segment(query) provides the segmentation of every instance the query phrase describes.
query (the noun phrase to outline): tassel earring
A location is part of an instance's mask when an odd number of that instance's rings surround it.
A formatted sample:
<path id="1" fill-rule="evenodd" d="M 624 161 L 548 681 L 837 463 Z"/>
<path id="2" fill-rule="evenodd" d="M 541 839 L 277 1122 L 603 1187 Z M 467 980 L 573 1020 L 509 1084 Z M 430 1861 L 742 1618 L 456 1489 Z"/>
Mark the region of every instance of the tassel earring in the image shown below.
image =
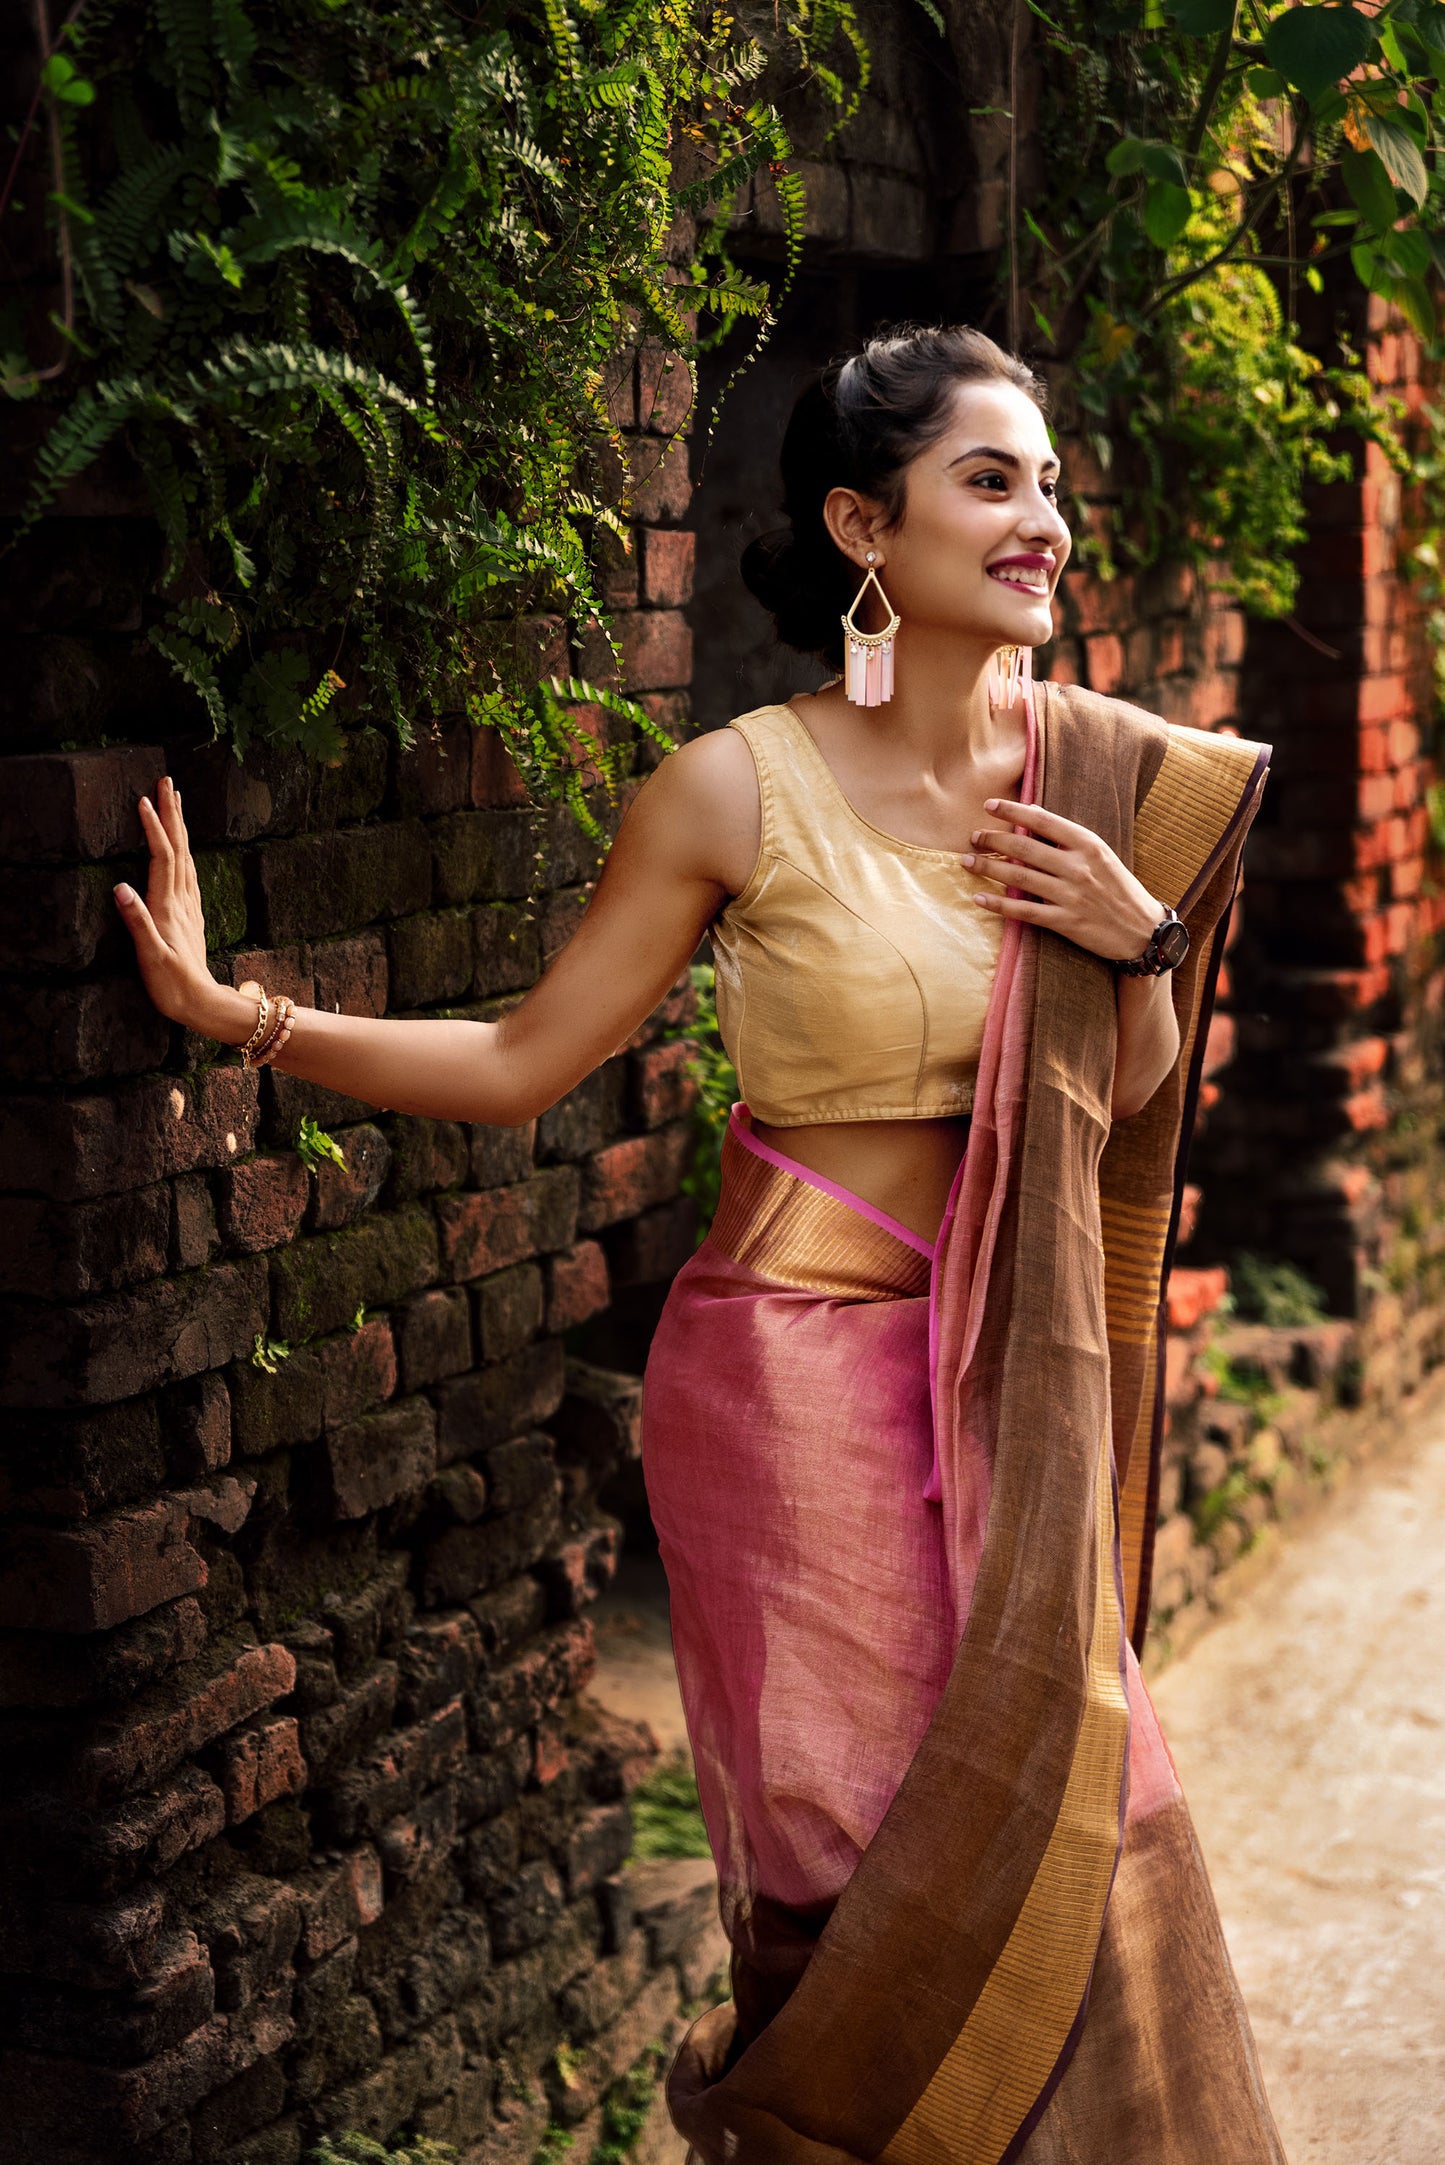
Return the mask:
<path id="1" fill-rule="evenodd" d="M 891 699 L 894 688 L 894 640 L 901 621 L 889 602 L 874 568 L 876 552 L 869 550 L 866 559 L 868 568 L 852 607 L 841 619 L 845 640 L 845 697 L 862 706 L 876 706 Z M 889 619 L 881 632 L 869 633 L 860 629 L 854 619 L 870 587 L 875 589 Z"/>
<path id="2" fill-rule="evenodd" d="M 1032 648 L 1009 645 L 997 650 L 989 663 L 987 675 L 989 697 L 994 706 L 1009 707 L 1025 694 L 1032 681 Z"/>

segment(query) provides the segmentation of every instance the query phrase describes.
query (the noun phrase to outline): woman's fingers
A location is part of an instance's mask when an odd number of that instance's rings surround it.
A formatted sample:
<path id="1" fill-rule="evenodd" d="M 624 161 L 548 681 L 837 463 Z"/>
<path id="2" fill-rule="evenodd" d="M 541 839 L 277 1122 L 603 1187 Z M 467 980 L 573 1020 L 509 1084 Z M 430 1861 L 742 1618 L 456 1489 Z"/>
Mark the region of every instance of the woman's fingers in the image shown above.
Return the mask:
<path id="1" fill-rule="evenodd" d="M 138 957 L 143 970 L 149 965 L 158 966 L 171 961 L 171 951 L 159 932 L 147 904 L 128 884 L 122 883 L 114 889 L 115 899 L 135 943 Z"/>
<path id="2" fill-rule="evenodd" d="M 1005 858 L 1013 861 L 1053 868 L 1059 864 L 1059 849 L 1057 845 L 1025 835 L 1008 835 L 996 830 L 979 830 L 973 850 L 964 854 L 963 861 L 967 865 L 975 855 Z"/>
<path id="3" fill-rule="evenodd" d="M 988 799 L 985 803 L 985 810 L 1057 843 L 1093 841 L 1099 839 L 1092 830 L 1040 805 L 1018 803 L 1010 800 Z"/>

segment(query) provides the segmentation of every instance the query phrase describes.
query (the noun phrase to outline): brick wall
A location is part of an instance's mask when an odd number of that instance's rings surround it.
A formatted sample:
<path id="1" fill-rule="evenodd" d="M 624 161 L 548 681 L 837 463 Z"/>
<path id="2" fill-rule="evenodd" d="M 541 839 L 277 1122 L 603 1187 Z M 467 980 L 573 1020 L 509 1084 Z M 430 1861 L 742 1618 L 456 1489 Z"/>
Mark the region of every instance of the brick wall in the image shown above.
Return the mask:
<path id="1" fill-rule="evenodd" d="M 0 1397 L 0 1825 L 4 1828 L 1 2089 L 10 2165 L 291 2165 L 322 2129 L 422 2130 L 457 2141 L 471 2165 L 530 2157 L 550 2116 L 576 2122 L 707 1983 L 720 1954 L 704 1902 L 632 1864 L 628 1790 L 648 1765 L 649 1739 L 585 1698 L 594 1651 L 587 1605 L 612 1572 L 620 1530 L 597 1495 L 636 1446 L 636 1387 L 568 1358 L 617 1298 L 654 1301 L 694 1237 L 678 1183 L 691 1146 L 685 1050 L 666 1035 L 691 1012 L 685 979 L 612 1061 L 536 1123 L 514 1131 L 398 1116 L 238 1062 L 157 1018 L 138 984 L 109 888 L 141 871 L 134 797 L 168 769 L 182 784 L 220 973 L 357 1013 L 493 1015 L 531 981 L 578 920 L 598 854 L 564 811 L 532 815 L 494 741 L 455 721 L 425 729 L 411 752 L 364 733 L 336 771 L 200 743 L 178 722 L 159 741 L 131 742 L 145 716 L 113 690 L 142 668 L 164 723 L 177 702 L 142 664 L 154 536 L 126 497 L 99 483 L 45 528 L 10 587 L 1 631 L 10 681 L 49 690 L 14 710 L 0 788 L 6 1036 L 0 1094 L 0 1287 L 7 1326 Z M 631 681 L 669 722 L 686 721 L 687 465 L 658 453 L 687 389 L 644 354 L 613 399 L 639 489 L 640 547 L 611 574 Z M 308 1167 L 294 1146 L 307 1111 L 337 1140 L 346 1164 Z M 77 748 L 39 750 L 62 712 Z"/>

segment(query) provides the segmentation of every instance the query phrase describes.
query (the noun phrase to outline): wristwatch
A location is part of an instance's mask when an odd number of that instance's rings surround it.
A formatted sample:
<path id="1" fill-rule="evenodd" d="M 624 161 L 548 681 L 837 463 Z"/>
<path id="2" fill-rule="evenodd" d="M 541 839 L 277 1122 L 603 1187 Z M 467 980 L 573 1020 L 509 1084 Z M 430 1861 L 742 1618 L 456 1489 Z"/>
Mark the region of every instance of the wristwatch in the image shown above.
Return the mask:
<path id="1" fill-rule="evenodd" d="M 1134 975 L 1158 975 L 1178 967 L 1186 957 L 1190 943 L 1188 929 L 1173 906 L 1166 906 L 1166 914 L 1150 935 L 1142 954 L 1136 958 L 1117 962 L 1114 967 L 1123 974 Z"/>

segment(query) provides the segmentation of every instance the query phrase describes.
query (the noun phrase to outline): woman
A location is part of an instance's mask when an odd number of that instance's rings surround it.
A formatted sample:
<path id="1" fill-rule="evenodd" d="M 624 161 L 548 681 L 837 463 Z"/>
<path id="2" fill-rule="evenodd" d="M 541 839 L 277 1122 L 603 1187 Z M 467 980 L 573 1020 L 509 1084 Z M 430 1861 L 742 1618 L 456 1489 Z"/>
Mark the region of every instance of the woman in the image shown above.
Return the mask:
<path id="1" fill-rule="evenodd" d="M 153 854 L 148 904 L 117 890 L 149 990 L 165 1014 L 307 1079 L 403 1111 L 509 1125 L 542 1111 L 624 1041 L 712 928 L 723 1032 L 747 1093 L 725 1140 L 723 1198 L 709 1239 L 675 1281 L 647 1370 L 644 1465 L 670 1586 L 679 1671 L 732 1950 L 733 1998 L 693 2024 L 668 2080 L 672 2114 L 705 2165 L 945 2160 L 961 2165 L 1249 2165 L 1282 2157 L 1188 1815 L 1139 1675 L 1160 1412 L 1160 1309 L 1206 1017 L 1243 838 L 1263 783 L 1268 747 L 1183 729 L 1090 693 L 1014 684 L 995 658 L 1044 643 L 1069 544 L 1040 384 L 981 334 L 953 327 L 877 338 L 803 395 L 783 446 L 789 534 L 749 551 L 744 570 L 788 641 L 843 668 L 843 679 L 681 748 L 639 792 L 578 934 L 533 991 L 498 1024 L 274 1013 L 259 990 L 212 983 L 179 798 L 166 780 L 141 810 Z"/>

